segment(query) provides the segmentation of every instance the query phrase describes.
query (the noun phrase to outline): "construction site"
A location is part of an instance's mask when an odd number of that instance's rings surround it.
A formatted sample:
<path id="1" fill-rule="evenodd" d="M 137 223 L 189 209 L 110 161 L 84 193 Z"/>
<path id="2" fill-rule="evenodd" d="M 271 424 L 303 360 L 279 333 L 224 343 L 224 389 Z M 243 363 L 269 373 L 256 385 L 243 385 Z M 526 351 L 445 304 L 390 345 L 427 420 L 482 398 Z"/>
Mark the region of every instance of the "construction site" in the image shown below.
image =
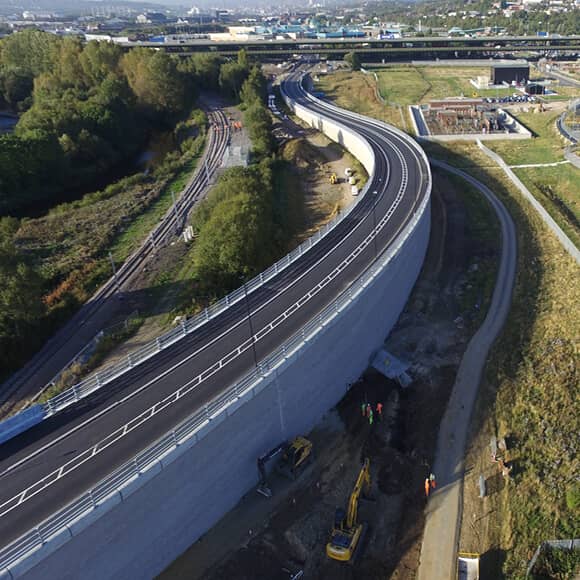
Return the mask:
<path id="1" fill-rule="evenodd" d="M 462 99 L 447 99 L 439 101 L 432 101 L 428 104 L 421 106 L 421 111 L 431 134 L 436 135 L 477 134 L 509 133 L 514 131 L 514 119 L 504 111 L 481 99 Z"/>
<path id="2" fill-rule="evenodd" d="M 475 278 L 488 270 L 497 249 L 492 241 L 479 240 L 470 227 L 462 195 L 451 180 L 435 172 L 431 243 L 422 274 L 401 318 L 384 347 L 409 365 L 407 372 L 413 381 L 405 387 L 370 367 L 313 431 L 284 442 L 277 442 L 256 459 L 256 487 L 249 491 L 236 507 L 159 576 L 163 579 L 283 579 L 314 578 L 329 579 L 416 578 L 427 499 L 425 485 L 430 475 L 439 422 L 444 411 L 465 346 L 476 325 L 486 299 L 481 288 L 474 292 Z"/>

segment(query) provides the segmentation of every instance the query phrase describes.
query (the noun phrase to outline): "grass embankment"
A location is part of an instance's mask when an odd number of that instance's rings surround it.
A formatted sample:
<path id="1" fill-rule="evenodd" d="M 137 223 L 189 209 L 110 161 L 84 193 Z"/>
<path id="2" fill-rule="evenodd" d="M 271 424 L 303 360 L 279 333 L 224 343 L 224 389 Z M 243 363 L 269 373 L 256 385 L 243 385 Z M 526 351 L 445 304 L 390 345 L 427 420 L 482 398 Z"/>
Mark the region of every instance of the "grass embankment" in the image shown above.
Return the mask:
<path id="1" fill-rule="evenodd" d="M 580 317 L 577 307 L 580 297 L 580 278 L 577 266 L 533 210 L 497 170 L 473 168 L 468 171 L 487 183 L 505 202 L 518 228 L 518 272 L 511 313 L 501 337 L 493 351 L 475 413 L 472 451 L 467 463 L 472 464 L 480 460 L 489 465 L 489 441 L 492 434 L 507 438 L 509 448 L 508 457 L 514 468 L 508 485 L 498 485 L 485 501 L 466 504 L 466 518 L 476 512 L 475 520 L 488 516 L 491 520 L 486 538 L 479 538 L 475 545 L 463 545 L 462 549 L 499 554 L 493 578 L 500 574 L 499 564 L 503 559 L 503 574 L 508 578 L 523 578 L 526 564 L 536 546 L 546 539 L 577 537 L 578 508 L 570 504 L 566 496 L 573 492 L 579 467 L 575 441 L 580 428 L 577 411 L 578 386 L 577 351 L 576 343 Z M 492 477 L 497 483 L 496 473 Z"/>
<path id="2" fill-rule="evenodd" d="M 360 113 L 380 120 L 406 130 L 408 121 L 406 111 L 395 104 L 384 105 L 377 97 L 376 84 L 373 76 L 364 74 L 360 72 L 340 72 L 330 75 L 321 75 L 315 87 L 322 91 L 340 107 L 355 110 Z"/>
<path id="3" fill-rule="evenodd" d="M 51 312 L 68 309 L 84 302 L 99 285 L 110 276 L 112 268 L 107 255 L 110 250 L 118 264 L 122 262 L 144 239 L 152 227 L 172 203 L 172 192 L 178 193 L 189 177 L 203 148 L 206 133 L 204 128 L 195 139 L 187 141 L 187 147 L 167 155 L 163 162 L 148 175 L 141 173 L 125 178 L 101 191 L 86 195 L 80 200 L 58 206 L 41 218 L 23 220 L 17 236 L 19 245 L 30 255 L 44 276 L 49 291 L 45 297 L 45 302 Z"/>
<path id="4" fill-rule="evenodd" d="M 499 168 L 490 167 L 490 163 L 473 144 L 460 143 L 446 146 L 431 144 L 425 147 L 431 154 L 464 169 L 486 184 L 504 201 L 516 223 L 518 234 L 518 271 L 511 312 L 503 332 L 494 349 L 479 396 L 473 422 L 472 449 L 467 460 L 468 465 L 489 465 L 489 442 L 491 434 L 508 439 L 509 458 L 514 467 L 508 485 L 491 487 L 491 495 L 483 501 L 477 500 L 477 482 L 480 472 L 473 468 L 467 475 L 461 549 L 490 555 L 490 577 L 523 578 L 527 562 L 537 545 L 547 539 L 578 537 L 578 462 L 577 441 L 580 424 L 577 408 L 579 383 L 577 341 L 580 324 L 580 279 L 578 267 L 545 226 L 533 209 L 514 188 Z M 356 99 L 349 99 L 347 86 L 341 94 L 343 106 L 356 110 Z"/>

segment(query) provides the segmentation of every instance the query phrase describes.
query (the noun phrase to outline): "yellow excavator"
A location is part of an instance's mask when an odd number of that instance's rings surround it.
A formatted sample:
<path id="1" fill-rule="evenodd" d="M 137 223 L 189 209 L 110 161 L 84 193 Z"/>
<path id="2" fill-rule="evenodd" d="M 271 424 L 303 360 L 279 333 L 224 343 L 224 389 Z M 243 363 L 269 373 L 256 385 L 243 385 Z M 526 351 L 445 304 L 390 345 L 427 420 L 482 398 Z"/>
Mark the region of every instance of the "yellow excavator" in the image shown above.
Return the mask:
<path id="1" fill-rule="evenodd" d="M 330 176 L 329 180 L 330 184 L 335 184 L 339 181 L 338 180 L 336 173 L 332 173 Z"/>
<path id="2" fill-rule="evenodd" d="M 364 462 L 350 497 L 348 508 L 348 512 L 345 513 L 344 509 L 340 508 L 336 510 L 334 526 L 331 532 L 330 539 L 326 547 L 327 556 L 332 559 L 344 562 L 353 563 L 362 544 L 367 525 L 364 523 L 358 523 L 358 504 L 361 493 L 369 494 L 370 488 L 370 466 L 368 457 Z"/>
<path id="3" fill-rule="evenodd" d="M 291 441 L 285 441 L 279 444 L 268 452 L 258 458 L 257 462 L 260 479 L 259 485 L 257 489 L 258 493 L 268 498 L 272 496 L 272 491 L 269 486 L 267 480 L 267 466 L 270 462 L 274 462 L 276 471 L 289 479 L 295 479 L 298 475 L 308 464 L 312 458 L 313 443 L 303 436 L 298 436 Z"/>

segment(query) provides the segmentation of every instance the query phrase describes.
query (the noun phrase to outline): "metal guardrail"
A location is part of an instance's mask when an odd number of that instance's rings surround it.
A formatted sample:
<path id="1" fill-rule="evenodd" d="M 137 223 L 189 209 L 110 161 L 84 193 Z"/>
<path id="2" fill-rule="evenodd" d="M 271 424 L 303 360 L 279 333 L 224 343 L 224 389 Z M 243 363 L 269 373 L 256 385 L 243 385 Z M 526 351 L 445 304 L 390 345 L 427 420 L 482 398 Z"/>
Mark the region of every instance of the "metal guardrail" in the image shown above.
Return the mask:
<path id="1" fill-rule="evenodd" d="M 276 318 L 252 336 L 201 373 L 187 382 L 184 386 L 166 397 L 112 433 L 92 447 L 80 454 L 4 503 L 0 504 L 0 517 L 4 515 L 82 465 L 170 405 L 175 403 L 238 357 L 282 323 L 293 313 L 319 293 L 362 253 L 368 245 L 374 243 L 374 239 L 391 218 L 401 202 L 408 183 L 408 168 L 400 152 L 396 150 L 402 165 L 402 177 L 396 197 L 386 213 L 374 227 L 370 234 L 331 272 L 320 282 L 290 306 Z M 258 369 L 268 368 L 268 359 L 258 363 Z M 78 399 L 86 395 L 75 387 Z"/>
<path id="2" fill-rule="evenodd" d="M 362 197 L 325 225 L 312 236 L 280 260 L 248 282 L 242 287 L 227 295 L 198 314 L 187 320 L 183 320 L 179 326 L 164 334 L 139 349 L 132 352 L 122 361 L 92 375 L 80 383 L 55 396 L 43 404 L 46 418 L 94 392 L 121 375 L 127 372 L 196 330 L 236 303 L 245 298 L 245 293 L 249 294 L 260 287 L 293 263 L 334 229 L 345 217 L 349 215 Z"/>
<path id="3" fill-rule="evenodd" d="M 131 460 L 120 467 L 72 503 L 57 512 L 14 542 L 0 551 L 0 570 L 7 568 L 33 550 L 44 544 L 53 536 L 82 515 L 96 508 L 109 497 L 117 493 L 126 484 L 138 477 L 165 455 L 176 448 L 223 412 L 261 382 L 273 371 L 298 351 L 358 297 L 399 251 L 414 230 L 424 213 L 430 199 L 430 180 L 425 196 L 407 226 L 399 235 L 395 242 L 336 300 L 325 308 L 299 331 L 244 378 Z M 152 416 L 179 398 L 177 391 L 122 428 L 128 432 L 143 422 L 143 416 Z M 101 451 L 118 439 L 119 429 L 83 455 L 82 463 L 88 460 L 93 450 Z M 375 236 L 393 214 L 385 216 L 369 236 L 363 241 L 365 247 L 372 243 Z M 66 464 L 49 476 L 55 481 L 72 470 Z M 185 387 L 189 393 L 197 384 Z M 247 340 L 244 349 L 250 348 L 251 340 Z"/>
<path id="4" fill-rule="evenodd" d="M 431 181 L 428 172 L 426 190 L 422 201 L 410 221 L 396 239 L 358 279 L 336 300 L 325 308 L 255 369 L 232 387 L 205 406 L 166 435 L 119 468 L 82 496 L 0 551 L 0 570 L 5 569 L 31 551 L 43 545 L 48 539 L 85 513 L 95 508 L 127 483 L 137 477 L 167 453 L 177 447 L 253 388 L 275 369 L 306 344 L 335 317 L 358 297 L 399 251 L 423 215 L 430 199 Z M 149 409 L 81 455 L 82 460 L 72 460 L 27 490 L 0 506 L 1 516 L 56 481 L 174 402 L 178 400 L 222 367 L 224 359 L 232 360 L 251 346 L 253 340 L 259 340 L 275 327 L 274 321 L 210 368 L 183 387 Z M 402 197 L 406 185 L 401 184 L 396 200 L 370 234 L 346 260 L 351 261 L 370 244 L 394 213 Z M 424 153 L 410 138 L 406 137 L 407 142 L 417 148 L 428 169 L 427 159 Z M 344 262 L 334 270 L 334 278 L 344 267 Z M 322 288 L 317 287 L 309 293 L 311 297 Z M 284 313 L 277 320 L 279 324 L 288 314 Z M 404 163 L 404 183 L 407 176 Z M 324 283 L 330 283 L 330 275 Z M 287 309 L 296 309 L 296 304 Z"/>

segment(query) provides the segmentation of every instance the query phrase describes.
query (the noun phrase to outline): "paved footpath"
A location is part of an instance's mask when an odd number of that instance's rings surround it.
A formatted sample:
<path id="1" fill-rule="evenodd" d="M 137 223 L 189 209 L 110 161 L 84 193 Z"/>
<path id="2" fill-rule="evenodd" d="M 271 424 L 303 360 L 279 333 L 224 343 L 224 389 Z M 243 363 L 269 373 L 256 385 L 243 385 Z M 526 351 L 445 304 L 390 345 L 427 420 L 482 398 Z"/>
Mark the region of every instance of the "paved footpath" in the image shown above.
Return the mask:
<path id="1" fill-rule="evenodd" d="M 461 515 L 465 448 L 470 419 L 488 352 L 503 326 L 510 308 L 516 270 L 517 254 L 515 226 L 507 210 L 488 187 L 464 172 L 442 162 L 431 159 L 432 165 L 458 175 L 475 187 L 488 199 L 496 213 L 501 225 L 502 243 L 500 263 L 496 283 L 488 313 L 483 323 L 469 343 L 459 367 L 452 393 L 440 427 L 433 471 L 437 477 L 438 490 L 431 496 L 426 509 L 426 522 L 421 552 L 418 580 L 446 580 L 455 579 Z"/>

